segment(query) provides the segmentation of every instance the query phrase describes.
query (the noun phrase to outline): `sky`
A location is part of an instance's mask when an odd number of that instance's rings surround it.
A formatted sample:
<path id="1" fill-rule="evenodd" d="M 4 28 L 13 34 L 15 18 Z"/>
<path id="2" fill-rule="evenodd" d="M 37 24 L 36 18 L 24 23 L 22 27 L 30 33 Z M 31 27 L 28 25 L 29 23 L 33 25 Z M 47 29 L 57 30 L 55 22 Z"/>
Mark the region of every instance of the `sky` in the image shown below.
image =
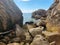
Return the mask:
<path id="1" fill-rule="evenodd" d="M 14 0 L 14 1 L 19 8 L 23 13 L 30 13 L 34 11 L 39 9 L 43 9 L 48 10 L 48 9 L 54 1 L 55 0 Z"/>

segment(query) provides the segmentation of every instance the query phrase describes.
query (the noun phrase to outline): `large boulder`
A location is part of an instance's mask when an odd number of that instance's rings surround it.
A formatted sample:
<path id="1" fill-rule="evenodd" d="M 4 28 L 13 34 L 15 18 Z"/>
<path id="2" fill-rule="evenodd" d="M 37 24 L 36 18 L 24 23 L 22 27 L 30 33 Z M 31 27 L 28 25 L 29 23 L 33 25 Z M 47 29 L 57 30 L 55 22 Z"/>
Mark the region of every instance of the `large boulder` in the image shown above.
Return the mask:
<path id="1" fill-rule="evenodd" d="M 45 27 L 42 27 L 40 26 L 35 28 L 29 29 L 29 31 L 34 38 L 36 35 L 42 34 L 42 32 L 44 28 Z"/>
<path id="2" fill-rule="evenodd" d="M 18 25 L 16 25 L 16 37 L 19 37 L 21 41 L 24 41 L 26 38 L 25 34 L 25 30 Z"/>
<path id="3" fill-rule="evenodd" d="M 52 35 L 48 37 L 48 41 L 51 42 L 55 41 L 55 45 L 60 45 L 60 35 L 56 34 L 54 35 Z"/>
<path id="4" fill-rule="evenodd" d="M 59 37 L 60 39 L 60 34 L 56 32 L 52 32 L 44 31 L 42 32 L 49 42 L 51 44 L 60 45 L 60 40 Z"/>
<path id="5" fill-rule="evenodd" d="M 33 40 L 31 44 L 32 45 L 50 45 L 48 41 L 41 35 L 36 35 Z"/>
<path id="6" fill-rule="evenodd" d="M 38 19 L 43 18 L 45 19 L 47 15 L 46 14 L 46 10 L 42 9 L 41 9 L 34 11 L 32 14 L 32 18 Z"/>
<path id="7" fill-rule="evenodd" d="M 19 10 L 19 9 L 16 5 L 13 0 L 0 0 L 0 32 L 2 32 L 10 30 L 14 28 L 15 28 L 15 24 L 19 24 L 21 27 L 23 24 L 23 18 L 21 10 Z"/>
<path id="8" fill-rule="evenodd" d="M 46 28 L 46 20 L 43 20 L 39 19 L 34 22 L 36 26 L 40 26 L 44 27 L 44 31 Z"/>
<path id="9" fill-rule="evenodd" d="M 59 2 L 59 0 L 54 0 L 54 2 L 49 8 L 47 11 L 47 15 L 50 15 L 52 10 Z"/>
<path id="10" fill-rule="evenodd" d="M 60 2 L 51 10 L 51 14 L 47 16 L 47 21 L 46 19 L 47 22 L 46 26 L 48 31 L 55 32 L 60 32 Z"/>

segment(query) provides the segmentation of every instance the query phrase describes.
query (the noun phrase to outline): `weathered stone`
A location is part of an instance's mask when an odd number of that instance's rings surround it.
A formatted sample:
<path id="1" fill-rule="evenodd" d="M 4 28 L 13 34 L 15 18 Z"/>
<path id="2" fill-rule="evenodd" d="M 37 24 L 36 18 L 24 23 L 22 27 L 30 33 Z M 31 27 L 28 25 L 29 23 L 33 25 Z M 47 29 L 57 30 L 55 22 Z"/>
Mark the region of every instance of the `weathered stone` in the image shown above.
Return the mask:
<path id="1" fill-rule="evenodd" d="M 29 33 L 25 33 L 26 37 L 26 40 L 30 40 L 30 36 Z"/>
<path id="2" fill-rule="evenodd" d="M 42 33 L 46 38 L 52 35 L 57 35 L 55 34 L 59 35 L 59 33 L 55 32 L 46 31 L 42 31 Z"/>
<path id="3" fill-rule="evenodd" d="M 47 22 L 46 26 L 48 31 L 55 32 L 60 32 L 60 2 L 58 3 L 57 4 L 51 11 L 51 14 L 47 16 Z"/>
<path id="4" fill-rule="evenodd" d="M 21 28 L 17 23 L 16 25 L 16 36 L 18 37 L 22 35 L 24 35 L 24 33 L 25 33 L 23 28 Z"/>
<path id="5" fill-rule="evenodd" d="M 47 17 L 46 12 L 46 10 L 42 9 L 40 9 L 32 13 L 32 18 L 38 19 L 42 18 L 45 19 Z"/>
<path id="6" fill-rule="evenodd" d="M 46 28 L 46 20 L 42 20 L 41 19 L 37 20 L 36 22 L 33 22 L 37 25 L 35 26 L 40 26 L 44 27 L 44 31 Z"/>
<path id="7" fill-rule="evenodd" d="M 60 34 L 56 32 L 50 32 L 47 31 L 43 32 L 43 33 L 47 39 L 50 43 L 53 42 L 55 42 L 55 45 L 60 45 L 60 41 L 59 37 L 60 39 Z"/>
<path id="8" fill-rule="evenodd" d="M 55 43 L 57 42 L 54 41 L 49 44 L 51 45 L 57 45 Z"/>
<path id="9" fill-rule="evenodd" d="M 38 26 L 40 27 L 29 29 L 29 31 L 33 37 L 34 37 L 39 34 L 42 34 L 42 30 L 43 32 L 44 27 Z"/>
<path id="10" fill-rule="evenodd" d="M 56 45 L 60 45 L 60 35 L 54 34 L 56 35 L 52 35 L 48 37 L 48 41 L 51 42 L 55 41 L 55 43 Z"/>
<path id="11" fill-rule="evenodd" d="M 30 34 L 28 33 L 30 32 L 26 32 L 25 34 L 26 38 L 25 43 L 29 43 L 29 45 L 32 41 L 33 40 Z"/>
<path id="12" fill-rule="evenodd" d="M 14 28 L 15 28 L 15 24 L 19 24 L 21 27 L 23 24 L 23 18 L 22 13 L 16 5 L 13 0 L 0 0 L 0 32 L 2 32 L 10 30 Z M 17 19 L 17 17 L 18 17 L 18 18 Z"/>
<path id="13" fill-rule="evenodd" d="M 8 43 L 10 44 L 6 44 L 9 45 L 21 45 L 18 43 Z"/>
<path id="14" fill-rule="evenodd" d="M 42 36 L 40 35 L 36 35 L 35 38 L 34 38 L 32 43 L 30 44 L 33 45 L 50 45 L 48 41 Z"/>
<path id="15" fill-rule="evenodd" d="M 21 42 L 20 45 L 24 45 L 24 42 Z"/>
<path id="16" fill-rule="evenodd" d="M 7 45 L 5 43 L 1 42 L 0 41 L 0 45 Z"/>
<path id="17" fill-rule="evenodd" d="M 30 29 L 35 28 L 37 26 L 33 23 L 35 22 L 26 22 L 24 26 L 24 28 L 29 30 Z"/>
<path id="18" fill-rule="evenodd" d="M 11 40 L 10 41 L 9 43 L 13 42 L 14 43 L 20 43 L 21 41 L 22 40 L 18 37 L 15 38 Z"/>
<path id="19" fill-rule="evenodd" d="M 9 44 L 11 40 L 16 37 L 16 35 L 15 31 L 11 31 L 11 33 L 4 35 L 2 39 L 1 37 L 1 41 L 7 44 L 8 42 Z"/>
<path id="20" fill-rule="evenodd" d="M 21 41 L 24 41 L 26 38 L 24 29 L 22 28 L 18 25 L 16 25 L 16 37 L 19 37 Z"/>
<path id="21" fill-rule="evenodd" d="M 26 43 L 26 45 L 29 45 L 29 43 Z"/>
<path id="22" fill-rule="evenodd" d="M 39 20 L 36 24 L 37 26 L 41 26 L 46 25 L 46 24 L 45 20 Z"/>
<path id="23" fill-rule="evenodd" d="M 54 3 L 51 5 L 47 11 L 47 15 L 51 15 L 51 12 L 54 7 L 59 3 L 59 0 L 54 0 Z"/>

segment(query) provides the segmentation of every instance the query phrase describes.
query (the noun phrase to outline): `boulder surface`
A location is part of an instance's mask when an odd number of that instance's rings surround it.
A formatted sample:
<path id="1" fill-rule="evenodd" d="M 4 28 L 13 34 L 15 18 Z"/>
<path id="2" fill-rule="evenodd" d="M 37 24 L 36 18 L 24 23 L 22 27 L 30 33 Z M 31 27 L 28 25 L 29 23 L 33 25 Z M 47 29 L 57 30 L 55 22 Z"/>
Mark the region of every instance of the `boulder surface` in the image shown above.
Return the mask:
<path id="1" fill-rule="evenodd" d="M 46 16 L 46 10 L 42 9 L 41 9 L 34 11 L 32 14 L 32 18 L 39 19 L 42 17 L 42 18 L 46 18 L 47 14 Z"/>
<path id="2" fill-rule="evenodd" d="M 48 30 L 52 32 L 60 32 L 60 2 L 58 2 L 56 6 L 51 10 L 51 14 L 47 16 L 47 21 L 46 19 L 47 23 L 46 25 L 47 29 Z"/>
<path id="3" fill-rule="evenodd" d="M 15 24 L 19 24 L 21 27 L 23 24 L 23 18 L 21 10 L 19 10 L 19 9 L 16 5 L 13 0 L 0 0 L 0 32 L 2 32 L 10 30 L 14 28 L 15 28 Z"/>

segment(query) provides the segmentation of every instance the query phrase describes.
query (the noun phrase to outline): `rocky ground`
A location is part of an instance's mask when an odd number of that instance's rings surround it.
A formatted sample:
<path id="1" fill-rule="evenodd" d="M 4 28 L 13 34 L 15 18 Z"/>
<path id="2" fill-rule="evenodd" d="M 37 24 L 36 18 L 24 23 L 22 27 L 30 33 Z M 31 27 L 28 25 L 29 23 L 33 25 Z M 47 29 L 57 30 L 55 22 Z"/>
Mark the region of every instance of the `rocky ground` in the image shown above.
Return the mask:
<path id="1" fill-rule="evenodd" d="M 1 37 L 0 37 L 0 45 L 60 45 L 60 1 L 59 0 L 55 0 L 55 1 L 52 5 L 46 12 L 45 10 L 41 10 L 40 9 L 32 13 L 34 19 L 38 20 L 37 22 L 27 22 L 23 25 L 23 27 L 20 27 L 19 24 L 16 24 L 16 29 L 12 31 L 12 30 L 9 33 L 5 34 L 5 32 L 3 33 L 3 35 L 1 35 Z M 39 14 L 37 15 L 37 14 Z M 44 13 L 43 12 L 44 12 Z M 41 13 L 41 14 L 40 14 Z M 37 16 L 37 17 L 36 17 Z"/>

